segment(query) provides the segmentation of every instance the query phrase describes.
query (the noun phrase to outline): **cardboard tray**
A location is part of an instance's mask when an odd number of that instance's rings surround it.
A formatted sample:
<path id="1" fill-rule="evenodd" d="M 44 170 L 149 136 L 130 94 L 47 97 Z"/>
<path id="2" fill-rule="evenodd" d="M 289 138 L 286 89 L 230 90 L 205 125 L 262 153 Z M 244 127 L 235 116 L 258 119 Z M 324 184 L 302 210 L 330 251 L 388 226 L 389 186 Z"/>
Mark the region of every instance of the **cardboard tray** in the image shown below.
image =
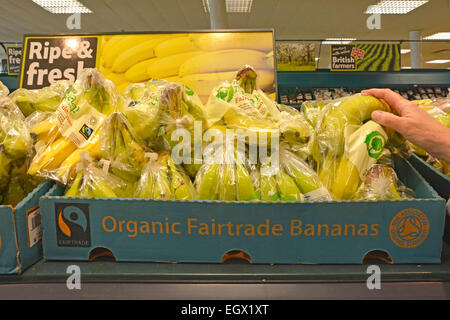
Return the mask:
<path id="1" fill-rule="evenodd" d="M 42 234 L 41 217 L 39 211 L 39 200 L 51 187 L 53 183 L 48 181 L 41 184 L 36 188 L 14 208 L 6 205 L 0 206 L 0 274 L 21 274 L 24 270 L 37 261 L 42 258 Z"/>
<path id="2" fill-rule="evenodd" d="M 137 199 L 69 198 L 62 196 L 65 190 L 56 184 L 40 201 L 44 232 L 43 237 L 44 259 L 49 260 L 74 260 L 87 261 L 103 255 L 113 256 L 116 261 L 211 263 L 220 263 L 233 258 L 239 258 L 255 264 L 360 264 L 366 259 L 377 257 L 390 263 L 440 263 L 445 211 L 445 203 L 411 165 L 408 161 L 397 159 L 395 164 L 398 177 L 414 190 L 417 198 L 392 201 L 269 202 L 253 202 Z"/>

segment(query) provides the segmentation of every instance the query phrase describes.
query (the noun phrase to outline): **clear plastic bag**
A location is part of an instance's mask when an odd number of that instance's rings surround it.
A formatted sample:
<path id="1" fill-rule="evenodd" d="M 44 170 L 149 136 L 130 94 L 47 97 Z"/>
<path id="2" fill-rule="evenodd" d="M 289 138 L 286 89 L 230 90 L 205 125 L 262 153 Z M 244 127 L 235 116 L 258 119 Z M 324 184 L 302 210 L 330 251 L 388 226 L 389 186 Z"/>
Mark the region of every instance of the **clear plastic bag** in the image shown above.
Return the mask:
<path id="1" fill-rule="evenodd" d="M 135 192 L 135 196 L 139 198 L 164 199 L 197 199 L 196 191 L 190 179 L 186 174 L 181 167 L 175 164 L 168 151 L 164 151 L 158 154 L 156 153 L 147 154 L 148 160 L 143 169 L 142 174 Z"/>
<path id="2" fill-rule="evenodd" d="M 43 89 L 30 90 L 23 88 L 19 88 L 10 94 L 10 98 L 14 101 L 22 112 L 26 117 L 36 111 L 47 112 L 53 112 L 58 108 L 64 97 L 65 92 L 73 83 L 67 80 L 60 80 L 47 87 L 41 88 Z"/>
<path id="3" fill-rule="evenodd" d="M 0 80 L 0 98 L 1 98 L 5 97 L 9 95 L 9 90 Z"/>
<path id="4" fill-rule="evenodd" d="M 73 169 L 80 160 L 80 153 L 86 151 L 94 155 L 98 152 L 98 140 L 99 130 L 106 117 L 115 110 L 117 102 L 117 96 L 114 84 L 110 81 L 105 79 L 97 69 L 84 69 L 74 84 L 67 90 L 61 103 L 54 113 L 44 121 L 33 128 L 32 132 L 38 139 L 36 143 L 40 144 L 27 172 L 31 175 L 35 175 L 51 179 L 67 184 L 73 178 Z"/>
<path id="5" fill-rule="evenodd" d="M 31 136 L 23 115 L 10 98 L 1 98 L 0 101 L 0 204 L 16 206 L 21 200 L 39 184 L 42 180 L 33 178 L 27 175 L 27 170 L 30 159 L 33 153 L 33 148 Z"/>

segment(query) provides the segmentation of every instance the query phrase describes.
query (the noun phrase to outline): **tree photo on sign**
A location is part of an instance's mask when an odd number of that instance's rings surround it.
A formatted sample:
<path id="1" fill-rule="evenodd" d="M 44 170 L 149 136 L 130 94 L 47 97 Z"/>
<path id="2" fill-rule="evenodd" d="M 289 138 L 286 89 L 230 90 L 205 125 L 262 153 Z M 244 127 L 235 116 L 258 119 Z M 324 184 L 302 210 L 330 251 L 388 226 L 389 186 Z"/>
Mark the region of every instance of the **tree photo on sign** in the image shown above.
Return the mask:
<path id="1" fill-rule="evenodd" d="M 315 52 L 315 43 L 295 42 L 276 42 L 276 49 L 277 71 L 313 71 L 316 69 Z"/>

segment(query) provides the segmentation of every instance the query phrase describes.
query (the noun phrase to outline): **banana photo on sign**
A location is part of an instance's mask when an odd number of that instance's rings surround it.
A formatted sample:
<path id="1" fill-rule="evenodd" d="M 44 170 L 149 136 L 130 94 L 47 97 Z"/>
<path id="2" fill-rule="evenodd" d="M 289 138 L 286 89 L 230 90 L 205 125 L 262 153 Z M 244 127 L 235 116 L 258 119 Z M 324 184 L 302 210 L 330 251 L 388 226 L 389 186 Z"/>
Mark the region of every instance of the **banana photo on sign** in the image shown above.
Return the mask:
<path id="1" fill-rule="evenodd" d="M 193 33 L 128 34 L 105 35 L 99 37 L 100 50 L 97 63 L 97 67 L 105 76 L 116 84 L 119 92 L 123 91 L 128 85 L 153 79 L 163 79 L 184 84 L 191 88 L 205 103 L 213 88 L 225 80 L 233 80 L 236 70 L 247 64 L 255 68 L 258 73 L 258 86 L 269 94 L 275 92 L 274 58 L 273 53 L 274 40 L 272 32 L 199 32 Z"/>

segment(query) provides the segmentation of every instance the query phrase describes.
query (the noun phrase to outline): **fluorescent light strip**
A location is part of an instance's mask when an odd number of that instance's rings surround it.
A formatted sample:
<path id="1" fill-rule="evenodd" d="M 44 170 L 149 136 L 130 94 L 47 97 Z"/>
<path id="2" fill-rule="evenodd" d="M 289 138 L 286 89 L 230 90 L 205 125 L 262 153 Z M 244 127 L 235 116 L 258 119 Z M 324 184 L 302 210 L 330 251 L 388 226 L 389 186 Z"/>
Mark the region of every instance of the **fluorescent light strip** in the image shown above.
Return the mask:
<path id="1" fill-rule="evenodd" d="M 356 40 L 356 38 L 326 38 L 323 42 L 322 40 L 322 44 L 347 44 L 351 43 L 351 42 Z"/>
<path id="2" fill-rule="evenodd" d="M 423 5 L 429 1 L 427 0 L 401 1 L 397 0 L 396 1 L 386 0 L 382 0 L 376 4 L 368 7 L 365 13 L 368 14 L 406 14 L 415 9 Z"/>
<path id="3" fill-rule="evenodd" d="M 425 63 L 429 63 L 440 64 L 449 63 L 450 61 L 450 60 L 440 60 L 439 59 L 435 60 L 428 61 Z"/>
<path id="4" fill-rule="evenodd" d="M 64 14 L 85 13 L 92 13 L 92 11 L 76 0 L 31 0 L 46 10 L 54 14 Z"/>
<path id="5" fill-rule="evenodd" d="M 440 32 L 426 37 L 423 39 L 430 40 L 450 40 L 450 32 Z"/>
<path id="6" fill-rule="evenodd" d="M 252 4 L 253 0 L 226 0 L 226 12 L 229 13 L 250 13 L 251 11 Z M 208 0 L 202 0 L 203 6 L 205 13 L 210 13 L 209 2 Z"/>
<path id="7" fill-rule="evenodd" d="M 411 52 L 411 50 L 409 49 L 401 49 L 401 54 L 406 54 Z"/>

